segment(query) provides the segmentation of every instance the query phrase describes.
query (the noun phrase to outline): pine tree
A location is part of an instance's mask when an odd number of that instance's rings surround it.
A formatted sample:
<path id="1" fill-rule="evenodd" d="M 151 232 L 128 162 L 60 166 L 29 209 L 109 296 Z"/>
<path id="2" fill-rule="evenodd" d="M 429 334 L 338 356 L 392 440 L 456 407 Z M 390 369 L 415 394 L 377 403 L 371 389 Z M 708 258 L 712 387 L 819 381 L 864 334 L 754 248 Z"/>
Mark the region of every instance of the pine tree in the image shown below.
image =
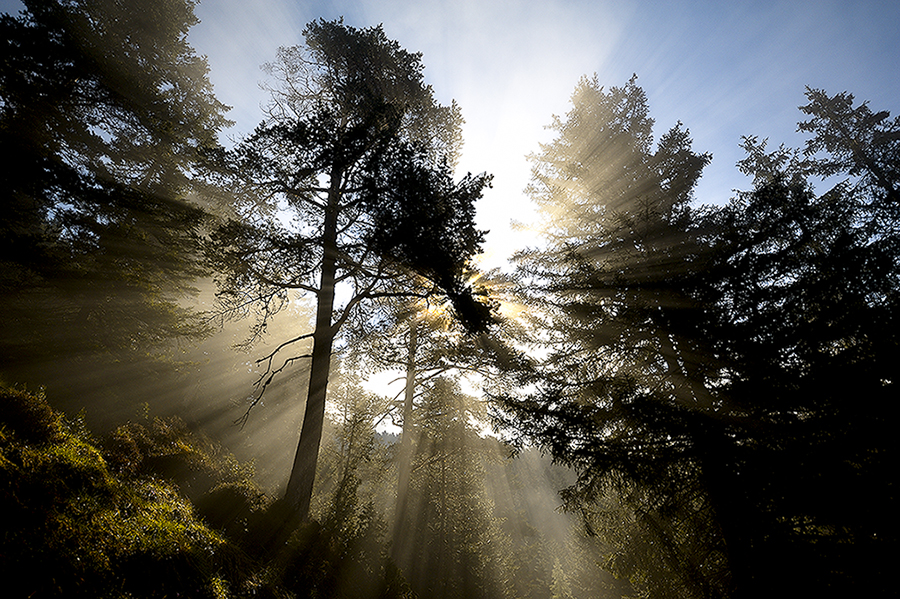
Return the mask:
<path id="1" fill-rule="evenodd" d="M 261 330 L 294 292 L 314 296 L 317 308 L 312 332 L 285 342 L 280 349 L 307 338 L 313 341 L 312 353 L 286 358 L 285 366 L 300 358 L 312 360 L 303 427 L 286 494 L 301 519 L 308 513 L 321 435 L 332 350 L 340 328 L 370 301 L 390 297 L 426 297 L 439 292 L 450 298 L 459 316 L 473 328 L 486 326 L 490 309 L 476 300 L 461 276 L 467 261 L 478 251 L 484 234 L 473 226 L 474 204 L 491 178 L 468 175 L 455 183 L 451 165 L 459 140 L 460 109 L 438 105 L 429 86 L 424 85 L 420 55 L 408 53 L 386 37 L 381 28 L 355 29 L 338 21 L 309 23 L 304 33 L 306 45 L 280 49 L 278 59 L 268 69 L 281 80 L 274 92 L 268 120 L 238 146 L 230 158 L 237 174 L 235 216 L 217 230 L 208 255 L 223 272 L 220 295 L 226 311 L 239 313 L 254 305 Z M 411 273 L 427 280 L 427 287 L 406 287 Z M 267 371 L 260 392 L 284 366 Z M 338 291 L 350 298 L 341 303 Z"/>

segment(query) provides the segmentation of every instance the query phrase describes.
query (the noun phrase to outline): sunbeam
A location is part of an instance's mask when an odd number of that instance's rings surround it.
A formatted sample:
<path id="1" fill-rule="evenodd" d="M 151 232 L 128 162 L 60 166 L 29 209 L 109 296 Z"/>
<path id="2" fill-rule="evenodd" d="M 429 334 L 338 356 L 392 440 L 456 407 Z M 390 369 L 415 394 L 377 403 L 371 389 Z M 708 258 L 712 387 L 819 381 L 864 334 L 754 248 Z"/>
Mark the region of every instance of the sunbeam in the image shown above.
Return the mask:
<path id="1" fill-rule="evenodd" d="M 892 596 L 896 548 L 893 412 L 900 288 L 900 122 L 896 115 L 900 4 L 821 2 L 502 1 L 0 0 L 3 49 L 0 70 L 0 424 L 0 595 L 14 597 L 179 597 L 584 599 Z"/>

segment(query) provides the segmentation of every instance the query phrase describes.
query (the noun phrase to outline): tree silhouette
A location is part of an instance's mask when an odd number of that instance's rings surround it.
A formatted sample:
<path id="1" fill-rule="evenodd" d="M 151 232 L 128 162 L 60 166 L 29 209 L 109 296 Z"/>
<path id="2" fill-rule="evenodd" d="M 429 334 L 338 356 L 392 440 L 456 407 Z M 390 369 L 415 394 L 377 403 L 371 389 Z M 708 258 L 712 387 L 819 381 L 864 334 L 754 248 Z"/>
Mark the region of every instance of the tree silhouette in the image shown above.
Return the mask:
<path id="1" fill-rule="evenodd" d="M 892 494 L 888 469 L 897 448 L 885 423 L 894 383 L 887 356 L 895 355 L 898 266 L 895 193 L 898 121 L 852 105 L 852 96 L 808 90 L 809 104 L 800 109 L 812 117 L 799 127 L 813 134 L 804 153 L 782 147 L 772 153 L 754 137 L 744 140 L 748 156 L 738 166 L 754 178 L 753 190 L 741 193 L 725 207 L 680 211 L 654 210 L 678 198 L 649 175 L 634 176 L 608 159 L 593 163 L 571 149 L 617 147 L 608 139 L 577 135 L 578 144 L 555 143 L 540 158 L 540 166 L 569 176 L 537 180 L 549 198 L 589 198 L 579 186 L 596 172 L 626 172 L 622 189 L 638 189 L 627 203 L 605 202 L 605 194 L 620 188 L 604 178 L 596 202 L 577 213 L 590 237 L 579 245 L 560 235 L 555 254 L 531 252 L 526 263 L 552 301 L 537 304 L 554 320 L 551 331 L 561 350 L 549 355 L 538 393 L 505 401 L 520 419 L 509 421 L 580 471 L 576 485 L 566 491 L 567 504 L 582 511 L 588 524 L 622 542 L 612 568 L 635 576 L 650 593 L 662 588 L 681 596 L 755 596 L 766 593 L 838 596 L 853 592 L 887 595 L 888 563 L 881 556 L 893 554 L 898 534 L 890 519 Z M 599 113 L 615 132 L 626 127 L 630 95 L 613 88 L 607 96 L 619 110 Z M 812 178 L 840 176 L 826 192 L 817 195 Z M 638 165 L 655 164 L 649 157 L 634 159 L 617 151 L 611 158 Z M 670 200 L 647 203 L 660 188 Z M 677 171 L 699 174 L 687 160 Z M 616 532 L 611 517 L 624 523 Z"/>
<path id="2" fill-rule="evenodd" d="M 204 217 L 200 206 L 193 201 L 201 185 L 194 174 L 207 149 L 218 146 L 217 132 L 228 123 L 223 116 L 227 109 L 213 95 L 205 61 L 187 42 L 187 32 L 197 21 L 191 0 L 121 3 L 110 0 L 27 1 L 20 16 L 0 16 L 4 60 L 0 61 L 0 149 L 4 158 L 0 212 L 0 300 L 4 314 L 2 353 L 6 368 L 24 368 L 42 364 L 41 380 L 53 380 L 73 358 L 114 351 L 117 359 L 148 355 L 174 337 L 198 332 L 199 323 L 178 301 L 203 271 L 198 241 Z"/>
<path id="3" fill-rule="evenodd" d="M 701 510 L 700 520 L 709 521 L 711 507 L 704 497 L 690 435 L 695 415 L 716 411 L 717 405 L 705 385 L 716 369 L 715 354 L 705 351 L 705 339 L 697 333 L 704 307 L 693 294 L 692 280 L 703 270 L 706 254 L 702 214 L 690 208 L 692 190 L 710 157 L 692 152 L 689 134 L 678 124 L 662 136 L 654 148 L 646 96 L 633 78 L 623 87 L 604 90 L 595 78 L 580 81 L 565 119 L 553 119 L 557 138 L 532 157 L 534 181 L 529 191 L 549 221 L 544 247 L 519 253 L 520 273 L 533 312 L 544 321 L 544 336 L 535 344 L 546 354 L 529 386 L 537 391 L 500 398 L 509 413 L 503 418 L 507 426 L 536 441 L 579 474 L 576 483 L 563 494 L 568 508 L 582 513 L 590 531 L 607 533 L 602 507 L 605 496 L 633 502 L 630 510 L 622 506 L 620 527 L 640 513 L 623 546 L 608 538 L 617 553 L 612 570 L 632 575 L 635 586 L 649 592 L 667 587 L 674 596 L 722 596 L 727 580 L 716 580 L 722 573 L 722 548 L 714 528 L 698 547 L 682 527 L 672 525 L 672 517 Z"/>
<path id="4" fill-rule="evenodd" d="M 800 109 L 810 117 L 799 129 L 813 133 L 803 152 L 783 147 L 770 152 L 755 137 L 744 140 L 748 156 L 739 166 L 754 179 L 754 189 L 740 195 L 717 215 L 716 257 L 709 263 L 710 288 L 715 299 L 709 335 L 719 353 L 728 356 L 727 379 L 717 392 L 728 399 L 734 417 L 710 449 L 715 455 L 708 479 L 721 499 L 716 509 L 731 550 L 738 596 L 753 596 L 778 581 L 784 592 L 835 596 L 862 591 L 876 596 L 888 594 L 889 566 L 882 556 L 893 552 L 899 535 L 890 521 L 892 491 L 887 472 L 897 450 L 888 426 L 888 407 L 894 394 L 890 358 L 897 350 L 898 230 L 895 192 L 900 166 L 897 152 L 900 122 L 884 112 L 873 115 L 865 104 L 854 108 L 852 96 L 807 89 L 808 104 Z M 834 177 L 820 194 L 811 182 L 822 177 Z M 787 586 L 782 579 L 789 575 L 796 584 Z"/>
<path id="5" fill-rule="evenodd" d="M 483 235 L 473 226 L 474 204 L 491 178 L 469 175 L 454 183 L 451 166 L 459 141 L 460 110 L 439 105 L 423 79 L 420 55 L 408 53 L 386 37 L 381 28 L 356 29 L 337 22 L 318 21 L 306 26 L 306 45 L 283 49 L 268 70 L 280 79 L 280 87 L 274 89 L 268 120 L 236 148 L 231 158 L 244 194 L 236 198 L 235 215 L 215 233 L 209 254 L 214 264 L 228 274 L 221 279 L 223 307 L 233 313 L 256 306 L 260 331 L 294 291 L 314 295 L 317 307 L 313 332 L 285 342 L 279 351 L 307 338 L 313 341 L 312 353 L 287 358 L 281 368 L 271 367 L 260 383 L 260 393 L 283 367 L 301 357 L 311 359 L 305 417 L 286 496 L 301 518 L 308 512 L 322 427 L 332 346 L 339 329 L 369 301 L 384 297 L 425 296 L 440 291 L 453 301 L 457 314 L 474 329 L 486 325 L 490 309 L 476 300 L 461 277 L 466 261 L 478 251 Z M 403 287 L 410 272 L 428 281 L 426 289 Z M 348 299 L 335 301 L 338 290 Z"/>

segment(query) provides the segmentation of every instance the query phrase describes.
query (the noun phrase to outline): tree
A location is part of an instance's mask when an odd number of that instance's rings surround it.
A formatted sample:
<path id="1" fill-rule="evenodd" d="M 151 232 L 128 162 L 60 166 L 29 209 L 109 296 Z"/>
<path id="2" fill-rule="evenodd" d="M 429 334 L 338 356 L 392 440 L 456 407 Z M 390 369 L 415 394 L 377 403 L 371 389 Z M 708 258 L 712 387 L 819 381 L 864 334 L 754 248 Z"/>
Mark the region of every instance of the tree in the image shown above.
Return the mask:
<path id="1" fill-rule="evenodd" d="M 401 539 L 407 536 L 409 490 L 415 442 L 414 413 L 416 399 L 424 392 L 421 388 L 429 380 L 449 370 L 455 344 L 450 339 L 453 335 L 445 335 L 444 326 L 452 324 L 452 319 L 438 306 L 434 309 L 426 302 L 413 298 L 400 304 L 395 301 L 381 302 L 378 317 L 361 322 L 350 342 L 355 347 L 352 351 L 361 363 L 370 362 L 375 368 L 402 371 L 404 383 L 403 390 L 395 399 L 393 406 L 389 406 L 384 416 L 390 415 L 394 423 L 400 421 L 401 429 L 397 465 L 396 499 L 394 505 L 392 539 L 392 558 L 397 561 L 402 547 Z M 402 394 L 402 404 L 396 401 Z"/>
<path id="2" fill-rule="evenodd" d="M 681 378 L 672 390 L 688 402 L 706 401 L 701 390 L 689 387 L 683 370 L 702 366 L 691 359 L 681 328 L 689 328 L 698 306 L 678 284 L 700 268 L 704 250 L 698 215 L 689 207 L 693 188 L 711 156 L 694 154 L 689 135 L 679 124 L 664 134 L 653 152 L 650 120 L 645 95 L 632 78 L 625 87 L 603 91 L 596 78 L 582 80 L 573 95 L 573 107 L 564 122 L 556 117 L 551 127 L 560 133 L 556 141 L 542 146 L 542 153 L 532 156 L 534 180 L 528 192 L 546 216 L 545 249 L 522 251 L 518 256 L 525 287 L 538 290 L 532 300 L 537 311 L 562 320 L 548 328 L 563 334 L 550 343 L 560 361 L 575 358 L 570 340 L 577 337 L 595 357 L 588 369 L 600 369 L 588 377 L 635 371 L 628 362 L 648 366 L 640 370 L 649 378 L 640 383 L 649 387 Z M 616 354 L 598 364 L 596 358 L 607 350 Z"/>
<path id="3" fill-rule="evenodd" d="M 470 424 L 474 417 L 484 417 L 484 404 L 461 393 L 457 382 L 440 377 L 424 394 L 422 405 L 416 414 L 416 436 L 408 503 L 410 522 L 404 537 L 392 540 L 401 547 L 394 554 L 411 587 L 419 596 L 440 597 L 504 597 L 510 592 L 506 567 L 508 544 L 493 515 L 493 508 L 484 486 L 484 457 L 491 454 L 492 440 L 481 439 Z"/>
<path id="4" fill-rule="evenodd" d="M 383 417 L 389 416 L 395 425 L 401 425 L 400 445 L 397 457 L 397 484 L 392 539 L 406 538 L 410 521 L 407 512 L 415 439 L 415 413 L 423 395 L 438 381 L 450 374 L 478 377 L 493 386 L 500 386 L 511 364 L 521 365 L 527 360 L 507 344 L 513 324 L 498 313 L 489 332 L 482 332 L 476 335 L 467 334 L 464 324 L 453 315 L 448 302 L 412 298 L 406 301 L 389 298 L 376 304 L 375 309 L 363 320 L 351 328 L 348 341 L 350 360 L 373 371 L 397 371 L 404 385 Z M 485 274 L 470 272 L 468 279 L 477 281 L 471 284 L 483 300 L 498 306 L 504 295 L 500 289 L 503 277 L 497 272 Z M 396 560 L 402 545 L 396 541 L 392 547 Z"/>
<path id="5" fill-rule="evenodd" d="M 808 104 L 799 109 L 812 118 L 798 124 L 798 130 L 813 134 L 804 147 L 804 155 L 812 161 L 813 172 L 821 176 L 845 175 L 856 179 L 853 191 L 877 217 L 872 219 L 873 224 L 896 224 L 898 207 L 900 203 L 900 175 L 897 164 L 900 159 L 900 115 L 892 120 L 888 111 L 873 113 L 866 102 L 854 107 L 854 96 L 845 92 L 829 97 L 824 90 L 807 88 Z M 894 228 L 889 230 L 894 236 L 898 232 Z"/>
<path id="6" fill-rule="evenodd" d="M 205 61 L 187 44 L 187 32 L 196 22 L 193 0 L 128 3 L 105 0 L 27 1 L 21 16 L 0 16 L 4 58 L 0 67 L 0 146 L 4 160 L 0 214 L 0 290 L 5 314 L 3 352 L 7 366 L 45 360 L 53 367 L 65 357 L 103 350 L 145 355 L 170 338 L 196 331 L 196 322 L 177 300 L 203 271 L 197 244 L 204 217 L 200 206 L 187 199 L 198 195 L 197 165 L 208 148 L 216 148 L 218 131 L 228 123 L 223 116 L 227 108 L 214 98 Z"/>
<path id="7" fill-rule="evenodd" d="M 796 586 L 779 583 L 786 593 L 801 592 L 833 597 L 860 591 L 877 596 L 888 594 L 889 564 L 880 557 L 893 552 L 899 534 L 889 515 L 893 511 L 889 467 L 897 452 L 887 410 L 895 393 L 889 357 L 897 352 L 896 315 L 900 260 L 895 192 L 900 164 L 897 153 L 900 122 L 883 112 L 873 115 L 865 104 L 854 108 L 852 96 L 809 89 L 803 112 L 811 117 L 798 128 L 812 134 L 803 152 L 782 147 L 770 153 L 755 137 L 744 140 L 748 157 L 738 165 L 755 180 L 753 190 L 741 194 L 717 216 L 716 256 L 709 265 L 709 286 L 715 299 L 709 336 L 728 357 L 728 379 L 721 389 L 741 417 L 730 425 L 726 442 L 717 447 L 721 467 L 741 475 L 722 473 L 720 495 L 731 500 L 718 509 L 723 526 L 732 529 L 732 545 L 743 548 L 734 563 L 738 595 L 751 596 L 789 574 Z M 831 184 L 819 194 L 812 181 L 828 177 Z M 727 506 L 739 506 L 742 513 L 727 514 Z"/>
<path id="8" fill-rule="evenodd" d="M 427 296 L 440 290 L 453 301 L 457 314 L 476 329 L 489 319 L 489 307 L 476 301 L 460 275 L 467 260 L 477 252 L 484 234 L 473 226 L 474 204 L 491 178 L 469 175 L 454 183 L 451 166 L 459 140 L 458 128 L 461 120 L 458 107 L 439 105 L 423 79 L 420 55 L 408 53 L 386 37 L 381 28 L 355 29 L 338 21 L 310 23 L 305 30 L 306 45 L 282 49 L 269 71 L 281 79 L 266 121 L 234 150 L 232 160 L 246 194 L 236 200 L 236 215 L 215 233 L 209 257 L 228 274 L 221 280 L 224 308 L 235 313 L 255 304 L 261 330 L 293 291 L 314 295 L 317 307 L 313 332 L 285 342 L 279 350 L 304 339 L 312 339 L 310 375 L 304 421 L 286 496 L 301 518 L 307 516 L 321 434 L 331 353 L 338 330 L 369 300 L 386 297 Z M 403 288 L 410 272 L 426 279 L 427 288 Z M 281 368 L 270 368 L 261 384 L 261 393 L 276 374 L 301 355 L 288 358 Z M 338 290 L 349 299 L 336 302 Z"/>
<path id="9" fill-rule="evenodd" d="M 544 234 L 545 247 L 519 253 L 520 271 L 533 311 L 545 321 L 541 337 L 536 344 L 546 355 L 529 387 L 537 391 L 501 397 L 501 422 L 550 451 L 557 460 L 576 469 L 579 478 L 563 495 L 567 507 L 583 514 L 589 531 L 610 533 L 603 523 L 605 498 L 629 499 L 633 507 L 618 512 L 620 526 L 640 514 L 613 563 L 653 564 L 653 572 L 614 567 L 615 573 L 630 573 L 636 589 L 666 589 L 674 596 L 723 596 L 728 583 L 722 576 L 722 540 L 715 527 L 698 548 L 683 526 L 673 526 L 673 517 L 699 511 L 697 519 L 710 521 L 712 507 L 705 497 L 692 430 L 722 409 L 705 384 L 715 376 L 719 362 L 697 331 L 703 321 L 704 305 L 694 293 L 694 281 L 707 259 L 703 213 L 691 208 L 692 190 L 710 156 L 693 152 L 688 132 L 678 124 L 661 137 L 655 148 L 645 94 L 633 78 L 623 87 L 604 90 L 595 77 L 578 83 L 566 119 L 555 118 L 551 126 L 558 136 L 533 157 L 533 182 L 528 192 L 551 222 Z M 640 582 L 655 573 L 656 586 Z M 606 538 L 611 547 L 618 547 L 613 537 Z"/>
<path id="10" fill-rule="evenodd" d="M 336 597 L 377 597 L 406 596 L 405 583 L 396 568 L 387 558 L 384 535 L 385 525 L 376 508 L 377 494 L 386 482 L 388 448 L 378 437 L 375 426 L 386 399 L 366 392 L 360 387 L 354 373 L 342 369 L 339 378 L 329 386 L 329 407 L 318 467 L 319 472 L 316 499 L 311 510 L 317 519 L 303 526 L 287 545 L 296 547 L 296 554 L 281 565 L 290 587 L 302 596 L 317 595 Z"/>
<path id="11" fill-rule="evenodd" d="M 586 521 L 609 529 L 610 517 L 631 523 L 625 544 L 615 554 L 614 568 L 640 576 L 649 592 L 661 581 L 675 595 L 752 597 L 760 594 L 841 596 L 850 592 L 887 595 L 888 566 L 881 556 L 893 554 L 898 534 L 891 522 L 890 464 L 897 450 L 886 421 L 894 381 L 886 357 L 895 355 L 898 264 L 895 205 L 891 201 L 897 174 L 897 121 L 852 104 L 852 96 L 808 90 L 809 104 L 800 109 L 812 117 L 799 128 L 812 134 L 804 152 L 782 148 L 770 153 L 756 138 L 744 139 L 748 157 L 738 165 L 754 179 L 753 190 L 741 193 L 725 207 L 696 211 L 671 234 L 650 239 L 676 240 L 675 249 L 643 243 L 636 263 L 576 250 L 543 271 L 568 329 L 566 352 L 552 354 L 540 392 L 506 402 L 523 419 L 515 424 L 579 471 L 579 480 L 566 494 L 567 503 L 586 512 Z M 639 221 L 618 220 L 628 226 L 601 237 L 625 245 L 643 230 Z M 819 195 L 810 180 L 838 175 L 838 182 Z M 677 269 L 664 260 L 675 252 L 682 263 Z"/>

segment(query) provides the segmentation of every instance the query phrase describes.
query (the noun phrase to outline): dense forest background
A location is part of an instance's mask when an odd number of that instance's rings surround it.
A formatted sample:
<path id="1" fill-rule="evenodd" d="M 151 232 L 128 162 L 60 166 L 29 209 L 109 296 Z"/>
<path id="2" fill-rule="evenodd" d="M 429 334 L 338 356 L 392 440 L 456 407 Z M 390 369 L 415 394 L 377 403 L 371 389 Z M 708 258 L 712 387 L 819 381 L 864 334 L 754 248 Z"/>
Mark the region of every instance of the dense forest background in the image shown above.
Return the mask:
<path id="1" fill-rule="evenodd" d="M 271 100 L 258 127 L 228 148 L 220 144 L 229 109 L 214 96 L 205 60 L 186 42 L 197 2 L 27 1 L 23 14 L 1 16 L 0 145 L 4 157 L 0 222 L 0 534 L 0 568 L 9 597 L 623 597 L 890 596 L 889 571 L 898 537 L 894 513 L 896 439 L 887 423 L 895 389 L 900 278 L 900 119 L 843 93 L 808 88 L 798 127 L 808 138 L 800 149 L 743 137 L 746 158 L 736 166 L 753 184 L 731 198 L 695 198 L 694 190 L 712 156 L 694 150 L 688 128 L 678 122 L 655 140 L 647 97 L 634 77 L 619 87 L 586 76 L 576 85 L 567 114 L 548 117 L 553 138 L 529 156 L 533 178 L 525 194 L 540 210 L 533 246 L 521 249 L 506 269 L 481 272 L 476 261 L 486 235 L 475 224 L 476 204 L 492 183 L 492 175 L 455 172 L 463 144 L 461 107 L 441 104 L 424 78 L 422 60 L 374 27 L 357 29 L 340 21 L 314 21 L 268 64 Z M 372 381 L 395 378 L 396 396 Z"/>

